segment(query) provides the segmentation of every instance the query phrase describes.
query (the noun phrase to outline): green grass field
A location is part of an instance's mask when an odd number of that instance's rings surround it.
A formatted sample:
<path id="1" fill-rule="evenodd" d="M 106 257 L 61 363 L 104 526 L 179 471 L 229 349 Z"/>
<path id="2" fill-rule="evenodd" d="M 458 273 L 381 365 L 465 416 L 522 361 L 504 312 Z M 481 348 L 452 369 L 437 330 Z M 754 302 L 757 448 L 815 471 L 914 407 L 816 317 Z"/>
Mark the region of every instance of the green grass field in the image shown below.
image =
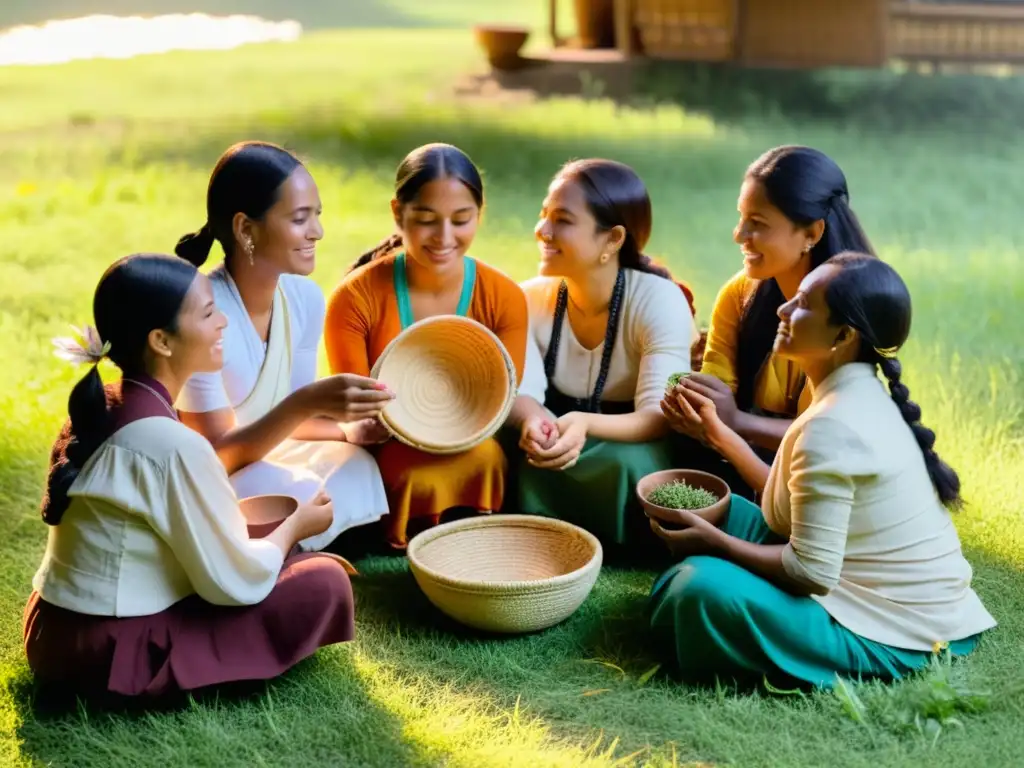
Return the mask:
<path id="1" fill-rule="evenodd" d="M 450 0 L 436 4 L 366 2 L 359 28 L 317 33 L 296 44 L 37 68 L 0 68 L 0 595 L 0 765 L 107 766 L 419 765 L 512 766 L 737 764 L 747 766 L 1018 765 L 1024 748 L 1024 517 L 1022 425 L 1024 342 L 1018 317 L 1024 293 L 1019 207 L 1024 198 L 1024 141 L 1016 127 L 1024 110 L 1024 86 L 1012 80 L 939 80 L 881 75 L 718 74 L 699 68 L 652 77 L 652 97 L 633 107 L 573 98 L 509 105 L 454 99 L 451 82 L 484 66 L 465 27 L 474 2 Z M 935 675 L 918 683 L 856 689 L 858 698 L 692 689 L 658 670 L 644 630 L 644 601 L 655 572 L 605 569 L 589 601 L 569 622 L 533 637 L 480 639 L 441 619 L 421 595 L 400 559 L 364 561 L 358 584 L 357 641 L 330 649 L 257 692 L 203 699 L 178 709 L 144 714 L 77 708 L 53 713 L 39 710 L 21 647 L 20 614 L 47 535 L 37 511 L 48 448 L 62 420 L 76 372 L 50 355 L 50 338 L 90 319 L 91 292 L 103 267 L 123 253 L 171 249 L 179 235 L 200 226 L 208 171 L 227 144 L 247 137 L 283 141 L 306 157 L 322 189 L 326 233 L 315 278 L 326 291 L 356 255 L 389 231 L 390 178 L 401 156 L 420 143 L 443 139 L 464 147 L 485 170 L 489 205 L 474 253 L 522 280 L 535 272 L 531 229 L 549 177 L 567 158 L 601 154 L 633 164 L 650 185 L 656 211 L 652 251 L 694 285 L 703 322 L 719 285 L 740 266 L 730 238 L 742 169 L 762 150 L 784 142 L 808 143 L 833 154 L 849 175 L 853 202 L 881 255 L 899 268 L 916 298 L 913 336 L 904 356 L 906 379 L 939 437 L 938 449 L 961 473 L 970 505 L 956 521 L 976 573 L 976 588 L 1001 625 L 957 674 L 985 695 L 986 710 L 945 725 L 936 743 L 934 727 L 906 725 L 915 713 L 942 719 L 963 699 Z M 5 3 L 0 25 L 68 13 L 71 3 Z M 540 24 L 540 2 L 506 0 L 497 16 Z M 400 15 L 407 29 L 372 30 Z"/>

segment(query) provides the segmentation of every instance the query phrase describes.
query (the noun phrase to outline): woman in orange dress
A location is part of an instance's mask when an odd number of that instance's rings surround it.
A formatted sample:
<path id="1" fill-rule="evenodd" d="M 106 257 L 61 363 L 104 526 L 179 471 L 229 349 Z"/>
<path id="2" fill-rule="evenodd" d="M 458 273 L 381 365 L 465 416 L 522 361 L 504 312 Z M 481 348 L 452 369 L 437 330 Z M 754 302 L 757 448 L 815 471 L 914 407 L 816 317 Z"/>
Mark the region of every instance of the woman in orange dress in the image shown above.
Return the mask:
<path id="1" fill-rule="evenodd" d="M 413 322 L 432 316 L 453 314 L 470 317 L 492 330 L 506 347 L 521 381 L 528 333 L 527 301 L 520 287 L 504 273 L 467 255 L 477 230 L 483 203 L 483 185 L 477 168 L 461 150 L 448 144 L 429 144 L 412 151 L 398 167 L 395 196 L 390 205 L 398 232 L 361 257 L 329 298 L 324 337 L 331 371 L 367 375 L 389 342 Z M 373 447 L 388 495 L 390 512 L 385 521 L 387 542 L 396 549 L 405 549 L 410 522 L 425 526 L 436 525 L 447 510 L 468 508 L 485 514 L 501 507 L 505 491 L 506 459 L 498 442 L 492 438 L 463 453 L 443 456 L 428 454 L 391 439 L 378 419 L 370 419 L 353 426 L 349 440 Z"/>

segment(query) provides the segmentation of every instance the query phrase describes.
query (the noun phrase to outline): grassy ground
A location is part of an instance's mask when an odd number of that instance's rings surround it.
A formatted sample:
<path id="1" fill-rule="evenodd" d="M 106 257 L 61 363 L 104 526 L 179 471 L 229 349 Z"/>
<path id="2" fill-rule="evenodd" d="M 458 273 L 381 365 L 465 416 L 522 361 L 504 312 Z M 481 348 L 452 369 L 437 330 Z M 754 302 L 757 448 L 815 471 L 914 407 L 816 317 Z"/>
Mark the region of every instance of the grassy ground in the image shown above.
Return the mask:
<path id="1" fill-rule="evenodd" d="M 1021 84 L 855 76 L 724 75 L 699 68 L 654 80 L 653 93 L 678 98 L 635 108 L 575 99 L 509 106 L 453 102 L 448 85 L 458 74 L 482 66 L 467 33 L 442 28 L 470 5 L 448 0 L 435 30 L 350 30 L 313 35 L 299 44 L 34 69 L 0 69 L 0 556 L 0 765 L 111 766 L 346 765 L 671 765 L 697 762 L 750 765 L 1016 765 L 1024 746 L 1020 684 L 1024 662 L 1024 494 L 1020 491 L 1023 342 L 1017 317 L 1024 293 L 1018 206 L 1024 195 L 1024 142 L 1015 129 L 1024 99 Z M 450 140 L 467 149 L 485 169 L 490 205 L 474 252 L 521 279 L 534 273 L 535 254 L 530 231 L 549 176 L 570 156 L 606 155 L 632 163 L 648 181 L 655 201 L 656 233 L 651 249 L 694 285 L 704 321 L 717 288 L 740 264 L 730 237 L 738 182 L 745 164 L 770 145 L 795 141 L 819 146 L 837 158 L 849 175 L 853 201 L 880 252 L 902 271 L 915 296 L 915 328 L 905 359 L 909 384 L 939 436 L 939 449 L 961 472 L 971 506 L 957 520 L 983 599 L 1002 624 L 961 672 L 969 685 L 989 691 L 987 712 L 962 717 L 963 728 L 905 725 L 917 712 L 940 720 L 967 699 L 935 675 L 919 684 L 859 689 L 854 696 L 790 696 L 689 688 L 658 671 L 643 628 L 643 603 L 655 572 L 606 569 L 586 606 L 568 622 L 541 635 L 496 641 L 474 637 L 440 618 L 420 595 L 401 560 L 362 562 L 356 643 L 326 650 L 271 686 L 152 714 L 40 711 L 20 647 L 20 615 L 46 536 L 36 510 L 49 443 L 59 426 L 74 373 L 49 355 L 49 338 L 88 319 L 92 288 L 103 266 L 128 251 L 170 249 L 179 235 L 200 225 L 208 170 L 226 144 L 246 136 L 283 140 L 306 156 L 322 188 L 327 233 L 315 277 L 326 290 L 355 255 L 389 230 L 388 202 L 392 170 L 406 150 L 428 140 Z M 536 21 L 535 4 L 507 2 L 502 13 Z M 375 4 L 379 8 L 415 10 L 425 4 Z"/>

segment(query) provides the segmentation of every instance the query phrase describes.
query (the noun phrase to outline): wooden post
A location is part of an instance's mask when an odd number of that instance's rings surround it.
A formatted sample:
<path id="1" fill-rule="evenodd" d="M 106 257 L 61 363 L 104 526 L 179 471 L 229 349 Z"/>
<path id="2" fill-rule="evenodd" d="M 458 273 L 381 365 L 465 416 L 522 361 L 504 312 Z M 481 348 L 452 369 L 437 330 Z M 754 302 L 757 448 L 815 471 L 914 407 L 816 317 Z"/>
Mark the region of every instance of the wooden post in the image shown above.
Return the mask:
<path id="1" fill-rule="evenodd" d="M 557 29 L 557 10 L 558 0 L 548 0 L 549 10 L 549 34 L 554 48 L 558 48 L 561 42 L 558 36 Z"/>
<path id="2" fill-rule="evenodd" d="M 632 0 L 614 0 L 614 19 L 616 47 L 625 59 L 634 55 L 633 45 Z"/>
<path id="3" fill-rule="evenodd" d="M 731 60 L 742 65 L 745 61 L 746 57 L 746 51 L 744 43 L 746 38 L 746 30 L 747 4 L 746 0 L 734 0 L 733 5 L 733 26 L 732 55 Z"/>

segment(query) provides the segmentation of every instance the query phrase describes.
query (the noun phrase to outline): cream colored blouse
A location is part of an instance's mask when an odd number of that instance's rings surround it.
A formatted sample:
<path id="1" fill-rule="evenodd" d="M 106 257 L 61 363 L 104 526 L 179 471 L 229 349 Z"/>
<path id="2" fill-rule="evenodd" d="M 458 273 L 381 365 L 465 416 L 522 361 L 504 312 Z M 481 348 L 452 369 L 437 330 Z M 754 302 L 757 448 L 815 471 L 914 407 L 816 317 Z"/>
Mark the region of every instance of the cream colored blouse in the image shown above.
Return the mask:
<path id="1" fill-rule="evenodd" d="M 690 349 L 698 334 L 693 316 L 685 296 L 677 284 L 653 274 L 627 269 L 623 304 L 603 395 L 603 400 L 624 402 L 633 401 L 636 410 L 657 409 L 664 394 L 668 379 L 675 372 L 691 372 Z M 556 301 L 561 279 L 548 277 L 536 277 L 521 284 L 528 302 L 530 328 L 524 377 L 519 391 L 543 404 L 550 383 L 566 396 L 588 398 L 594 390 L 600 370 L 604 341 L 593 349 L 584 348 L 575 337 L 567 316 L 563 320 L 561 340 L 557 353 L 553 381 L 549 383 L 544 368 L 544 360 L 552 334 Z"/>
<path id="2" fill-rule="evenodd" d="M 904 649 L 929 651 L 937 643 L 964 639 L 997 625 L 971 587 L 972 569 L 964 557 L 952 518 L 937 497 L 915 438 L 870 364 L 857 363 L 841 366 L 814 391 L 812 405 L 796 419 L 782 441 L 763 494 L 762 509 L 768 527 L 790 540 L 783 552 L 783 566 L 794 579 L 829 590 L 826 595 L 813 597 L 843 626 L 868 639 Z"/>
<path id="3" fill-rule="evenodd" d="M 266 597 L 274 586 L 283 563 L 283 552 L 266 540 L 251 540 L 225 470 L 207 439 L 171 418 L 152 417 L 133 422 L 114 433 L 86 463 L 70 490 L 71 502 L 59 525 L 50 527 L 45 555 L 32 584 L 46 602 L 80 613 L 117 617 L 155 614 L 195 593 L 213 605 L 253 605 Z"/>

